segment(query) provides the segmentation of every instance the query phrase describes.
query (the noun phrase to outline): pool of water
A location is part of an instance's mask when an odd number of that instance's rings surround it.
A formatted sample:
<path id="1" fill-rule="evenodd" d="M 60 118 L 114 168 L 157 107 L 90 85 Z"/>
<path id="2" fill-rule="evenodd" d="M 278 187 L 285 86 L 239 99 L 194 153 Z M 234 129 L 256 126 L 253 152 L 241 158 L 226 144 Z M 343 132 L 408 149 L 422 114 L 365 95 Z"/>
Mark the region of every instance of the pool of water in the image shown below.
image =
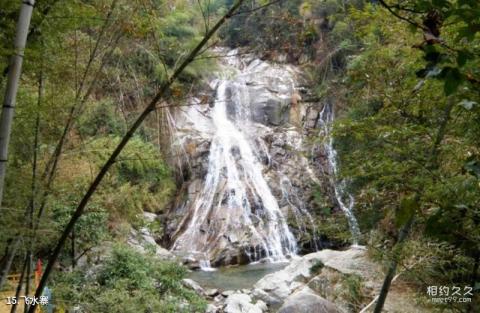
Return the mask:
<path id="1" fill-rule="evenodd" d="M 190 272 L 188 276 L 205 288 L 213 288 L 221 290 L 229 290 L 248 289 L 252 288 L 255 283 L 267 274 L 281 270 L 288 265 L 288 261 L 284 263 L 261 263 L 230 267 L 219 268 L 215 271 L 196 271 Z"/>

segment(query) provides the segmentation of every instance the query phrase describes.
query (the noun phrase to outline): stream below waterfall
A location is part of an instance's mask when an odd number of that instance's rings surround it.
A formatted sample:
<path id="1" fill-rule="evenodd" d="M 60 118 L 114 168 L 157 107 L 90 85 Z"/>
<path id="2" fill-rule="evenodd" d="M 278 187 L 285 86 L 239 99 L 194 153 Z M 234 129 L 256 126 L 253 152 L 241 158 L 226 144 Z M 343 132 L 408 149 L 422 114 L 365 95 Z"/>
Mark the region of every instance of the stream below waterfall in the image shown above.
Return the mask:
<path id="1" fill-rule="evenodd" d="M 280 270 L 286 267 L 290 263 L 286 262 L 279 262 L 277 263 L 254 263 L 246 265 L 227 267 L 222 267 L 215 271 L 193 271 L 188 274 L 188 277 L 199 283 L 204 288 L 218 289 L 222 291 L 229 290 L 251 289 L 256 282 L 266 275 Z"/>

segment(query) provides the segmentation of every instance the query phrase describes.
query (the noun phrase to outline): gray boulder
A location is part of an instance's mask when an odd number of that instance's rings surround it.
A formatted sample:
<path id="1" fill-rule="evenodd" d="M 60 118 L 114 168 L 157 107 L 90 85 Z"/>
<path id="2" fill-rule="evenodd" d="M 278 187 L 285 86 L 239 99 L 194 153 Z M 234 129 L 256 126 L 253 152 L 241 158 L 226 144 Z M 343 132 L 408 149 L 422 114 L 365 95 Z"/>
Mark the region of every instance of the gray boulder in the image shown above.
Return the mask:
<path id="1" fill-rule="evenodd" d="M 332 303 L 321 297 L 317 295 L 311 290 L 307 286 L 301 290 L 291 295 L 286 299 L 284 304 L 278 311 L 278 313 L 340 313 L 341 311 Z"/>
<path id="2" fill-rule="evenodd" d="M 253 295 L 258 298 L 264 301 L 271 306 L 280 306 L 288 296 L 303 288 L 310 282 L 312 278 L 318 274 L 311 271 L 312 266 L 321 263 L 324 267 L 343 274 L 355 274 L 364 277 L 372 277 L 376 268 L 372 263 L 366 260 L 364 248 L 353 247 L 344 251 L 324 250 L 314 253 L 308 254 L 300 258 L 292 260 L 290 264 L 282 270 L 266 275 L 254 285 Z"/>
<path id="3" fill-rule="evenodd" d="M 127 240 L 127 244 L 139 252 L 145 255 L 149 251 L 154 251 L 157 258 L 163 260 L 173 260 L 175 257 L 171 252 L 164 248 L 159 245 L 153 237 L 148 228 L 143 227 L 138 231 L 132 228 L 130 232 L 129 236 Z"/>
<path id="4" fill-rule="evenodd" d="M 217 297 L 215 296 L 219 295 L 219 290 L 217 289 L 206 289 L 205 291 L 205 295 L 212 298 Z"/>
<path id="5" fill-rule="evenodd" d="M 221 312 L 221 311 L 220 307 L 217 306 L 213 304 L 208 304 L 206 309 L 205 313 L 216 313 Z"/>
<path id="6" fill-rule="evenodd" d="M 204 290 L 198 283 L 191 279 L 186 278 L 182 280 L 182 284 L 186 287 L 196 292 L 197 294 L 202 296 L 205 295 L 205 291 Z"/>
<path id="7" fill-rule="evenodd" d="M 263 313 L 266 308 L 266 304 L 260 301 L 255 304 L 253 304 L 250 296 L 245 294 L 239 293 L 231 295 L 226 299 L 225 304 L 224 313 Z"/>

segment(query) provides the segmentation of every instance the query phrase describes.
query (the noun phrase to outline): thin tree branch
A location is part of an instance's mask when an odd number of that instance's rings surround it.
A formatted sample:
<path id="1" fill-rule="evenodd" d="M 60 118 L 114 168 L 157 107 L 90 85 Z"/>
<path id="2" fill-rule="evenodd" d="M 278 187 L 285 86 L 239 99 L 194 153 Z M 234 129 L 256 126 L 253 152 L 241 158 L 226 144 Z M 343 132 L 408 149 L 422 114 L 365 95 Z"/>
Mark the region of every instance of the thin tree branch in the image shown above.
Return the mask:
<path id="1" fill-rule="evenodd" d="M 399 14 L 392 9 L 392 7 L 387 4 L 386 4 L 384 0 L 378 0 L 382 6 L 388 10 L 391 14 L 400 19 L 412 25 L 425 31 L 428 31 L 428 29 L 414 21 L 411 20 Z"/>
<path id="2" fill-rule="evenodd" d="M 275 0 L 273 1 L 267 3 L 267 4 L 259 6 L 249 10 L 240 11 L 234 14 L 234 16 L 245 14 L 250 14 L 254 12 L 258 11 L 273 5 L 284 1 L 286 0 Z"/>
<path id="3" fill-rule="evenodd" d="M 203 19 L 205 30 L 205 35 L 208 31 L 209 26 L 208 26 L 206 14 L 203 9 L 201 2 L 201 0 L 197 0 L 198 5 L 200 9 Z"/>

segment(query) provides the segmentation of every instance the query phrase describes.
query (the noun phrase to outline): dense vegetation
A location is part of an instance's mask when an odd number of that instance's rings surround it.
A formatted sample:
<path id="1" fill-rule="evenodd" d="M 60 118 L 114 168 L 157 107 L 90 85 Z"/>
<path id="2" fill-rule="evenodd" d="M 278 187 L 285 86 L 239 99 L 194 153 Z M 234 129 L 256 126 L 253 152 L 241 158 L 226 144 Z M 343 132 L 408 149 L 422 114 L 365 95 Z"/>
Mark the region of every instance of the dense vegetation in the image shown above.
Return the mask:
<path id="1" fill-rule="evenodd" d="M 81 270 L 60 274 L 55 277 L 54 286 L 55 297 L 59 299 L 58 305 L 67 309 L 69 305 L 61 302 L 66 301 L 82 304 L 84 310 L 91 312 L 180 312 L 200 312 L 205 309 L 205 302 L 193 291 L 188 289 L 181 284 L 181 279 L 186 275 L 186 269 L 174 263 L 159 262 L 155 257 L 142 255 L 130 248 L 120 246 L 116 246 L 109 257 L 103 261 L 99 268 L 86 274 Z"/>
<path id="2" fill-rule="evenodd" d="M 419 298 L 424 300 L 426 287 L 432 285 L 474 286 L 478 298 L 471 304 L 444 304 L 446 309 L 473 312 L 478 304 L 480 248 L 480 3 L 475 0 L 417 0 L 397 1 L 294 0 L 290 1 L 247 1 L 214 38 L 215 43 L 254 52 L 267 60 L 294 62 L 304 70 L 319 105 L 334 103 L 339 115 L 335 125 L 335 144 L 340 158 L 341 172 L 356 200 L 356 213 L 359 218 L 363 244 L 367 245 L 372 257 L 385 264 L 386 271 L 405 271 L 406 279 L 419 290 Z M 204 35 L 208 21 L 212 24 L 235 2 L 231 1 L 125 1 L 64 1 L 37 1 L 32 18 L 10 146 L 7 175 L 0 220 L 0 249 L 5 265 L 14 250 L 13 269 L 20 272 L 26 263 L 32 268 L 32 256 L 47 259 L 75 208 L 97 173 L 141 110 L 164 84 L 185 56 Z M 140 226 L 142 211 L 162 213 L 171 201 L 180 178 L 175 176 L 175 157 L 169 149 L 169 105 L 181 104 L 184 99 L 201 88 L 200 78 L 216 64 L 213 58 L 199 58 L 185 69 L 171 87 L 168 96 L 158 105 L 168 107 L 154 111 L 132 138 L 89 202 L 60 256 L 59 267 L 72 268 L 84 252 L 111 240 L 122 241 L 129 235 L 131 225 Z M 179 284 L 186 271 L 177 265 L 158 261 L 119 245 L 95 273 L 88 276 L 83 268 L 55 276 L 52 283 L 59 304 L 68 298 L 94 312 L 158 312 L 199 311 L 205 306 L 202 301 Z M 0 3 L 0 90 L 4 91 L 20 1 L 8 0 Z M 317 213 L 320 234 L 345 243 L 348 232 L 343 216 L 318 204 Z"/>
<path id="3" fill-rule="evenodd" d="M 435 282 L 451 285 L 475 285 L 478 281 L 478 266 L 480 254 L 479 237 L 479 158 L 478 125 L 479 118 L 478 67 L 478 50 L 470 49 L 478 45 L 478 37 L 472 36 L 465 37 L 464 28 L 468 28 L 471 34 L 475 32 L 464 13 L 464 7 L 441 3 L 436 9 L 439 15 L 438 35 L 442 38 L 431 41 L 426 30 L 420 32 L 404 21 L 395 19 L 370 5 L 361 10 L 351 10 L 349 21 L 363 50 L 361 54 L 355 55 L 346 67 L 346 80 L 339 85 L 348 112 L 337 126 L 337 136 L 345 176 L 352 178 L 352 188 L 357 196 L 360 212 L 375 212 L 376 217 L 365 229 L 374 229 L 369 238 L 371 246 L 382 251 L 388 251 L 391 245 L 397 243 L 392 252 L 397 252 L 401 229 L 408 231 L 413 223 L 412 237 L 403 251 L 403 263 L 411 264 L 410 277 L 424 290 Z M 419 1 L 418 10 L 425 13 L 430 9 L 426 3 L 423 9 Z M 399 258 L 394 254 L 382 254 L 382 258 Z M 471 10 L 478 10 L 478 4 L 471 3 Z M 426 25 L 429 14 L 422 14 Z M 368 162 L 360 156 L 369 154 Z M 418 19 L 414 13 L 410 18 L 414 21 Z"/>
<path id="4" fill-rule="evenodd" d="M 378 1 L 288 1 L 249 16 L 243 16 L 231 23 L 225 41 L 233 46 L 248 45 L 267 58 L 286 56 L 287 60 L 298 64 L 311 74 L 311 84 L 323 104 L 333 102 L 340 112 L 335 127 L 335 144 L 341 159 L 342 176 L 349 180 L 349 188 L 356 198 L 356 209 L 363 233 L 363 242 L 368 244 L 372 255 L 384 261 L 387 268 L 398 267 L 422 291 L 435 284 L 471 286 L 479 291 L 480 224 L 479 155 L 480 87 L 480 61 L 479 38 L 480 8 L 478 1 Z M 319 207 L 319 232 L 345 241 L 341 223 L 331 223 L 331 213 Z M 240 25 L 253 30 L 238 37 L 232 34 Z M 408 239 L 402 238 L 401 232 L 409 234 Z M 261 35 L 252 31 L 259 26 Z M 474 310 L 473 303 L 467 310 Z"/>
<path id="5" fill-rule="evenodd" d="M 2 253 L 2 270 L 13 256 L 12 272 L 20 272 L 26 261 L 31 269 L 36 259 L 47 260 L 81 198 L 130 125 L 161 84 L 168 80 L 181 58 L 203 37 L 204 21 L 200 9 L 191 6 L 189 1 L 52 1 L 38 1 L 33 11 L 20 88 L 17 97 L 18 106 L 10 146 L 6 186 L 1 209 L 0 246 Z M 176 185 L 167 147 L 168 113 L 167 108 L 155 111 L 130 141 L 89 203 L 68 239 L 59 259 L 61 267 L 75 266 L 87 252 L 110 241 L 126 240 L 132 226 L 141 227 L 143 222 L 142 213 L 146 211 L 161 213 L 174 196 Z M 133 264 L 145 264 L 141 277 L 119 276 L 112 272 L 112 278 L 99 284 L 106 287 L 100 290 L 92 279 L 86 286 L 84 267 L 66 277 L 55 279 L 56 290 L 62 290 L 55 300 L 60 304 L 69 297 L 76 303 L 83 305 L 88 295 L 100 295 L 97 312 L 105 312 L 105 306 L 118 302 L 113 310 L 117 312 L 136 312 L 140 302 L 157 312 L 178 312 L 180 304 L 188 311 L 197 310 L 201 302 L 178 285 L 185 270 L 169 264 L 154 264 L 134 251 L 115 253 L 104 270 L 109 274 L 108 264 L 116 267 L 119 272 L 131 272 Z M 0 65 L 2 94 L 5 87 L 21 1 L 2 1 L 0 8 Z M 208 58 L 200 58 L 187 68 L 170 88 L 172 97 L 158 105 L 167 107 L 179 103 L 193 91 L 194 84 L 205 70 L 214 63 Z M 125 292 L 137 301 L 133 303 L 118 292 L 124 284 L 131 284 L 130 278 L 140 279 L 145 276 L 151 279 Z M 212 25 L 227 8 L 210 7 Z M 72 298 L 73 288 L 81 288 L 84 295 Z M 163 284 L 162 299 L 154 292 L 158 284 Z M 127 264 L 121 264 L 118 258 L 126 258 Z M 76 286 L 64 286 L 75 280 Z"/>

